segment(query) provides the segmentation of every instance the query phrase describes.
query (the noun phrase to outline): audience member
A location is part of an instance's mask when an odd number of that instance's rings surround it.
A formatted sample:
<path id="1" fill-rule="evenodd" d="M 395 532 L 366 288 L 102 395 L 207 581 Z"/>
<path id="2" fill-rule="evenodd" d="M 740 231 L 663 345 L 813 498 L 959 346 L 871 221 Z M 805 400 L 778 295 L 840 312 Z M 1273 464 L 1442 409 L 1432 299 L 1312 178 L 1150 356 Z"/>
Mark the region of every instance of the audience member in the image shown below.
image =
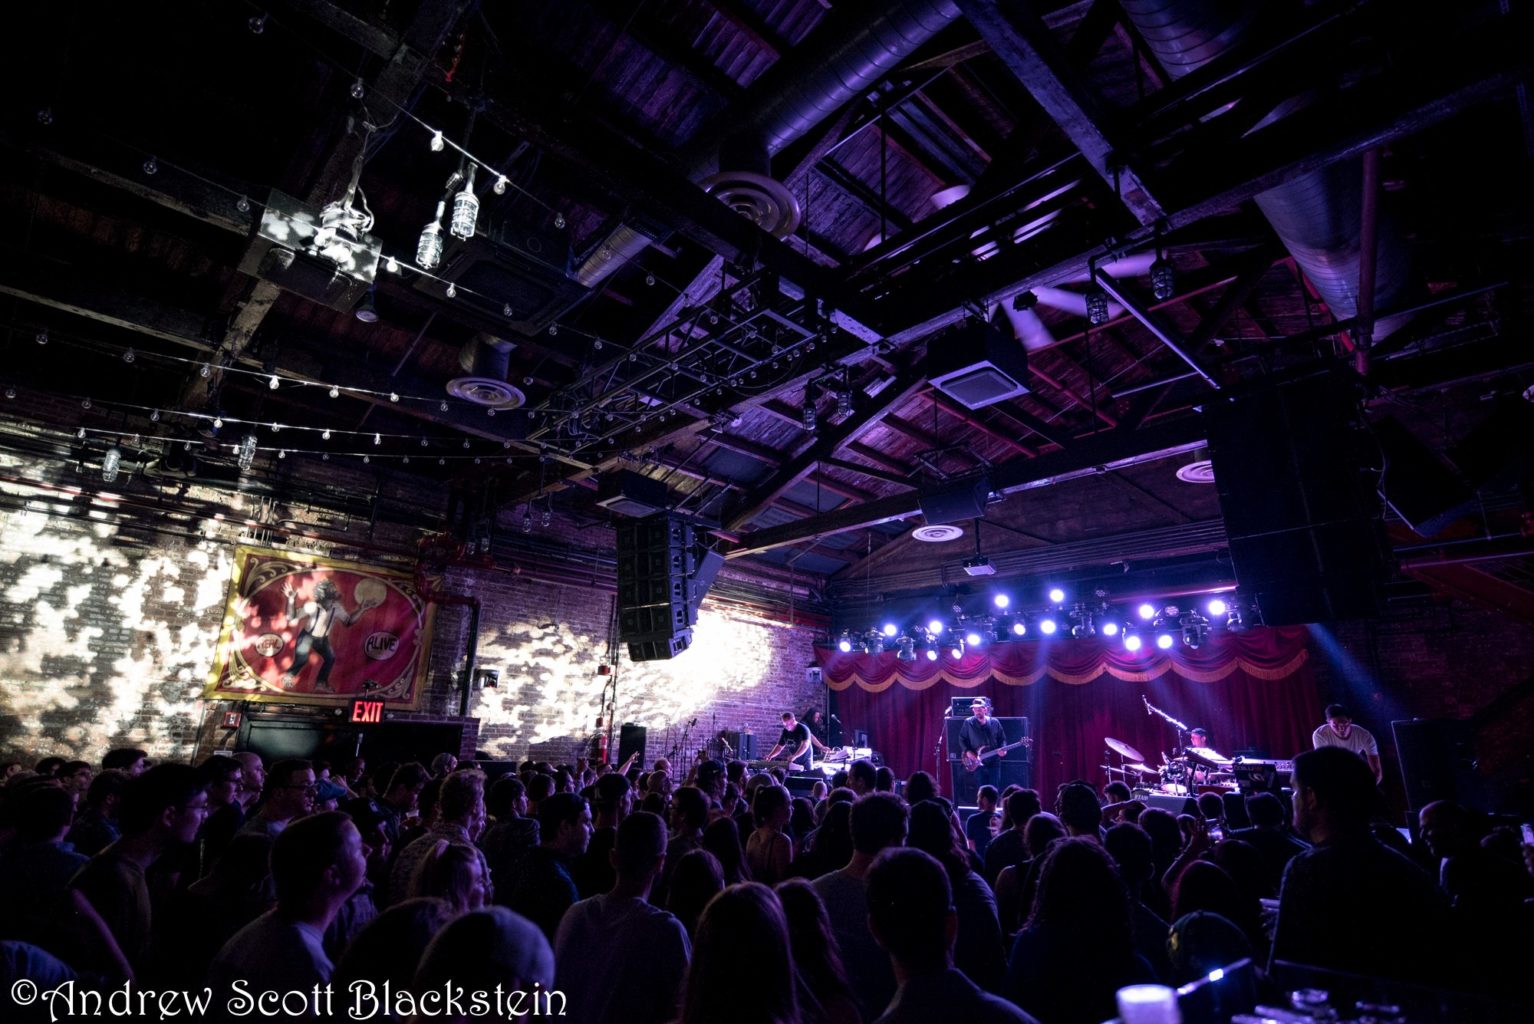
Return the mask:
<path id="1" fill-rule="evenodd" d="M 612 890 L 577 902 L 564 914 L 555 938 L 556 988 L 567 995 L 572 1018 L 591 1024 L 661 1024 L 675 1017 L 679 992 L 691 952 L 686 928 L 672 914 L 648 903 L 651 888 L 663 865 L 667 841 L 664 821 L 651 813 L 637 812 L 620 822 L 610 858 L 616 874 Z"/>
<path id="2" fill-rule="evenodd" d="M 144 774 L 150 766 L 147 753 L 143 750 L 132 748 L 115 748 L 110 750 L 103 756 L 102 765 L 103 770 L 119 770 L 131 778 Z M 55 774 L 65 761 L 61 758 L 47 759 L 56 763 L 50 771 L 43 774 Z"/>
<path id="3" fill-rule="evenodd" d="M 775 889 L 785 914 L 798 983 L 801 1010 L 805 1024 L 861 1024 L 862 1020 L 842 963 L 840 953 L 823 904 L 811 885 L 803 879 L 792 879 L 781 883 Z"/>
<path id="4" fill-rule="evenodd" d="M 1000 832 L 988 846 L 984 859 L 984 878 L 994 887 L 1003 869 L 1007 867 L 1021 864 L 1029 858 L 1024 837 L 1024 831 L 1030 819 L 1041 811 L 1041 807 L 1038 793 L 1030 789 L 1019 789 L 1007 797 L 1005 804 L 1005 818 L 1011 823 L 1009 827 Z"/>
<path id="5" fill-rule="evenodd" d="M 1233 830 L 1227 834 L 1227 838 L 1247 843 L 1256 849 L 1262 864 L 1263 897 L 1273 897 L 1277 895 L 1285 868 L 1293 857 L 1309 848 L 1309 844 L 1295 836 L 1288 826 L 1282 801 L 1271 792 L 1257 792 L 1246 799 L 1246 812 L 1251 822 L 1250 827 Z"/>
<path id="6" fill-rule="evenodd" d="M 792 800 L 788 790 L 780 785 L 773 784 L 758 787 L 753 800 L 752 813 L 755 826 L 747 840 L 745 854 L 752 878 L 770 886 L 788 876 L 793 856 L 793 843 L 784 832 L 792 813 Z"/>
<path id="7" fill-rule="evenodd" d="M 717 858 L 705 849 L 698 848 L 689 851 L 680 858 L 671 873 L 671 883 L 665 904 L 666 908 L 681 922 L 690 937 L 695 935 L 697 921 L 708 902 L 725 888 L 724 873 Z"/>
<path id="8" fill-rule="evenodd" d="M 964 832 L 968 849 L 974 853 L 979 863 L 984 864 L 985 853 L 993 838 L 998 798 L 997 789 L 991 785 L 981 785 L 976 793 L 977 811 L 969 816 L 964 822 Z"/>
<path id="9" fill-rule="evenodd" d="M 531 1012 L 525 1019 L 537 1019 L 536 1015 L 568 1018 L 566 996 L 554 989 L 554 958 L 549 941 L 535 923 L 503 907 L 490 907 L 456 917 L 436 935 L 422 956 L 414 986 L 417 991 L 443 991 L 450 987 L 458 990 L 528 994 L 522 1005 Z M 478 1024 L 486 1019 L 484 1015 L 472 1015 L 472 1005 L 459 1001 L 466 1014 L 445 1013 L 428 1019 L 434 1024 Z M 575 794 L 559 794 L 579 801 Z"/>
<path id="10" fill-rule="evenodd" d="M 687 974 L 679 1024 L 797 1024 L 801 1018 L 788 930 L 782 907 L 772 890 L 761 884 L 749 882 L 728 887 L 709 903 L 698 924 L 695 950 Z"/>
<path id="11" fill-rule="evenodd" d="M 926 1024 L 932 1020 L 961 1021 L 972 1024 L 1033 1024 L 1032 1019 L 1013 1005 L 980 989 L 953 961 L 953 949 L 959 925 L 949 884 L 951 873 L 929 855 L 916 849 L 887 849 L 874 860 L 867 875 L 868 924 L 875 942 L 889 955 L 898 988 L 875 1024 Z"/>
<path id="12" fill-rule="evenodd" d="M 563 914 L 580 898 L 571 871 L 575 860 L 586 850 L 591 836 L 592 819 L 587 801 L 574 794 L 553 794 L 541 802 L 539 810 L 540 845 L 528 853 L 511 892 L 497 895 L 498 900 L 535 924 L 551 941 Z"/>
<path id="13" fill-rule="evenodd" d="M 599 779 L 595 783 L 591 804 L 594 821 L 592 837 L 585 852 L 577 859 L 572 872 L 582 899 L 610 891 L 616 879 L 610 855 L 614 849 L 618 827 L 631 810 L 633 801 L 633 790 L 628 778 L 614 772 Z"/>
<path id="14" fill-rule="evenodd" d="M 317 779 L 311 763 L 307 760 L 291 759 L 276 762 L 267 774 L 263 798 L 255 813 L 241 827 L 241 832 L 253 832 L 275 838 L 292 820 L 307 815 L 312 811 Z"/>
<path id="15" fill-rule="evenodd" d="M 1366 762 L 1342 747 L 1325 746 L 1299 754 L 1293 763 L 1293 818 L 1296 831 L 1315 845 L 1291 859 L 1283 879 L 1272 953 L 1272 960 L 1300 962 L 1329 969 L 1425 983 L 1443 979 L 1455 966 L 1443 944 L 1448 935 L 1446 906 L 1431 878 L 1405 857 L 1381 845 L 1370 833 L 1370 814 L 1376 795 L 1374 773 Z"/>
<path id="16" fill-rule="evenodd" d="M 386 984 L 397 990 L 408 990 L 412 988 L 417 967 L 433 937 L 460 913 L 443 900 L 432 898 L 409 898 L 385 910 L 363 928 L 335 964 L 331 985 L 340 1004 L 342 994 L 349 994 L 354 983 L 370 983 L 380 989 Z"/>
<path id="17" fill-rule="evenodd" d="M 119 838 L 118 807 L 129 778 L 125 773 L 119 770 L 104 770 L 95 776 L 88 791 L 84 805 L 78 809 L 73 823 L 65 840 L 74 851 L 88 857 L 96 855 Z"/>
<path id="18" fill-rule="evenodd" d="M 483 855 L 472 846 L 439 838 L 429 839 L 434 846 L 419 862 L 411 878 L 408 893 L 408 898 L 433 898 L 441 900 L 451 907 L 455 915 L 479 909 L 489 902 L 491 886 L 484 867 Z"/>
<path id="19" fill-rule="evenodd" d="M 436 823 L 419 838 L 399 849 L 390 872 L 390 882 L 383 902 L 390 904 L 411 895 L 443 895 L 439 892 L 412 893 L 411 886 L 421 862 L 436 851 L 438 840 L 470 848 L 478 865 L 479 884 L 488 887 L 492 874 L 484 855 L 474 843 L 484 829 L 486 814 L 484 799 L 485 774 L 475 769 L 452 772 L 440 785 Z"/>
<path id="20" fill-rule="evenodd" d="M 1001 991 L 1005 967 L 1003 940 L 995 896 L 980 876 L 972 870 L 970 858 L 949 826 L 948 816 L 940 802 L 929 800 L 911 806 L 908 845 L 927 853 L 940 863 L 947 874 L 958 925 L 952 952 L 954 965 L 972 981 L 991 992 Z"/>
<path id="21" fill-rule="evenodd" d="M 705 829 L 701 841 L 701 848 L 709 851 L 719 860 L 727 886 L 751 880 L 751 871 L 746 863 L 738 827 L 734 819 L 729 817 L 722 817 L 710 823 Z"/>
<path id="22" fill-rule="evenodd" d="M 864 1017 L 870 1019 L 887 1006 L 895 991 L 895 979 L 885 952 L 875 943 L 868 927 L 867 876 L 876 856 L 886 848 L 903 846 L 908 832 L 908 812 L 905 803 L 891 794 L 871 793 L 853 804 L 850 823 L 854 850 L 848 865 L 813 880 L 812 885 L 824 904 L 854 992 Z"/>

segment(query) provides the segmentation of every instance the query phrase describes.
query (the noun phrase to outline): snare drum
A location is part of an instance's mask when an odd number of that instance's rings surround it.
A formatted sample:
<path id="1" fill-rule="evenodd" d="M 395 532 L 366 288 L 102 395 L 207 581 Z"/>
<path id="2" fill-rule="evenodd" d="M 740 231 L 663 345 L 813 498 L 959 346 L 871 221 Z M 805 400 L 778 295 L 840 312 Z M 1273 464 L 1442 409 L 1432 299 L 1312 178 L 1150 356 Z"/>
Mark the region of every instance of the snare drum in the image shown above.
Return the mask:
<path id="1" fill-rule="evenodd" d="M 1170 795 L 1185 796 L 1189 795 L 1189 789 L 1187 785 L 1181 783 L 1169 782 L 1163 782 L 1159 788 L 1159 792 Z"/>

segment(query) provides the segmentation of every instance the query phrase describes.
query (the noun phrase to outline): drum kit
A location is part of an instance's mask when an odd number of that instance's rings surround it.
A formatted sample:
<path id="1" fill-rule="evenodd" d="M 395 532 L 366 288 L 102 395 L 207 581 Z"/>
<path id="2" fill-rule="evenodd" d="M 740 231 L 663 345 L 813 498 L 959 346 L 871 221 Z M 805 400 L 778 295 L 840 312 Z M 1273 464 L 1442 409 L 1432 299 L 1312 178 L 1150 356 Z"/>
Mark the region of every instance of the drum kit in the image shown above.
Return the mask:
<path id="1" fill-rule="evenodd" d="M 1128 784 L 1136 799 L 1156 793 L 1184 796 L 1204 792 L 1236 791 L 1237 786 L 1230 759 L 1208 747 L 1183 747 L 1174 755 L 1163 755 L 1162 763 L 1153 767 L 1147 764 L 1147 759 L 1139 750 L 1126 742 L 1112 737 L 1104 737 L 1105 745 L 1121 759 L 1118 767 L 1106 764 L 1100 767 Z"/>

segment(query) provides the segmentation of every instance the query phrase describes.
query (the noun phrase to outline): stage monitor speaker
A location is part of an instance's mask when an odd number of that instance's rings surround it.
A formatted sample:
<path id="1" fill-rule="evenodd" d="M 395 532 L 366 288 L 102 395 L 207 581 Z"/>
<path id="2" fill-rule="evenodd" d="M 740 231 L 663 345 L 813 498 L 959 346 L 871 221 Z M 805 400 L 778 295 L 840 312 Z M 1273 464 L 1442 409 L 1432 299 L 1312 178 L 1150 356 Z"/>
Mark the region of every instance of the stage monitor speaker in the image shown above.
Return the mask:
<path id="1" fill-rule="evenodd" d="M 1167 811 L 1174 815 L 1189 814 L 1198 817 L 1199 813 L 1196 799 L 1191 797 L 1168 794 L 1154 793 L 1141 798 L 1146 805 L 1147 809 L 1159 809 Z"/>
<path id="2" fill-rule="evenodd" d="M 732 758 L 749 761 L 757 759 L 755 733 L 742 733 L 737 730 L 728 730 L 725 734 L 726 740 L 735 752 Z"/>
<path id="3" fill-rule="evenodd" d="M 1383 532 L 1376 489 L 1379 450 L 1361 429 L 1362 412 L 1355 383 L 1335 375 L 1264 386 L 1256 391 L 1208 399 L 1204 413 L 1210 452 L 1233 565 L 1242 594 L 1256 601 L 1264 623 L 1276 626 L 1377 615 L 1388 549 Z"/>
<path id="4" fill-rule="evenodd" d="M 617 763 L 621 765 L 626 761 L 631 754 L 637 754 L 636 764 L 642 767 L 648 767 L 645 756 L 647 736 L 647 730 L 645 726 L 625 722 L 621 727 L 620 732 Z"/>
<path id="5" fill-rule="evenodd" d="M 1450 800 L 1469 808 L 1488 812 L 1485 788 L 1480 778 L 1474 745 L 1474 725 L 1469 720 L 1440 718 L 1395 721 L 1391 723 L 1409 809 L 1414 813 L 1436 800 Z"/>
<path id="6" fill-rule="evenodd" d="M 1390 508 L 1420 536 L 1430 538 L 1440 533 L 1468 510 L 1474 504 L 1475 496 L 1437 456 L 1401 423 L 1392 417 L 1373 424 L 1373 432 L 1384 460 L 1382 494 Z"/>

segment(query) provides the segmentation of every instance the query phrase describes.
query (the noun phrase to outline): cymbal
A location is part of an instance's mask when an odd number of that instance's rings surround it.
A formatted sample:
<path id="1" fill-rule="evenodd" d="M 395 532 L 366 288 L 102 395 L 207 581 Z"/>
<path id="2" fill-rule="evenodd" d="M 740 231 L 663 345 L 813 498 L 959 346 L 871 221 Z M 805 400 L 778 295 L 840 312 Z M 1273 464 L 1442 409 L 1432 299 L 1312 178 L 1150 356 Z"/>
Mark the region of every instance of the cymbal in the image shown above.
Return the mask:
<path id="1" fill-rule="evenodd" d="M 1123 766 L 1128 771 L 1149 774 L 1154 774 L 1155 770 L 1142 763 L 1128 763 Z"/>
<path id="2" fill-rule="evenodd" d="M 1126 742 L 1110 737 L 1105 737 L 1104 743 L 1115 752 L 1130 761 L 1143 763 L 1145 759 L 1143 754 Z"/>

